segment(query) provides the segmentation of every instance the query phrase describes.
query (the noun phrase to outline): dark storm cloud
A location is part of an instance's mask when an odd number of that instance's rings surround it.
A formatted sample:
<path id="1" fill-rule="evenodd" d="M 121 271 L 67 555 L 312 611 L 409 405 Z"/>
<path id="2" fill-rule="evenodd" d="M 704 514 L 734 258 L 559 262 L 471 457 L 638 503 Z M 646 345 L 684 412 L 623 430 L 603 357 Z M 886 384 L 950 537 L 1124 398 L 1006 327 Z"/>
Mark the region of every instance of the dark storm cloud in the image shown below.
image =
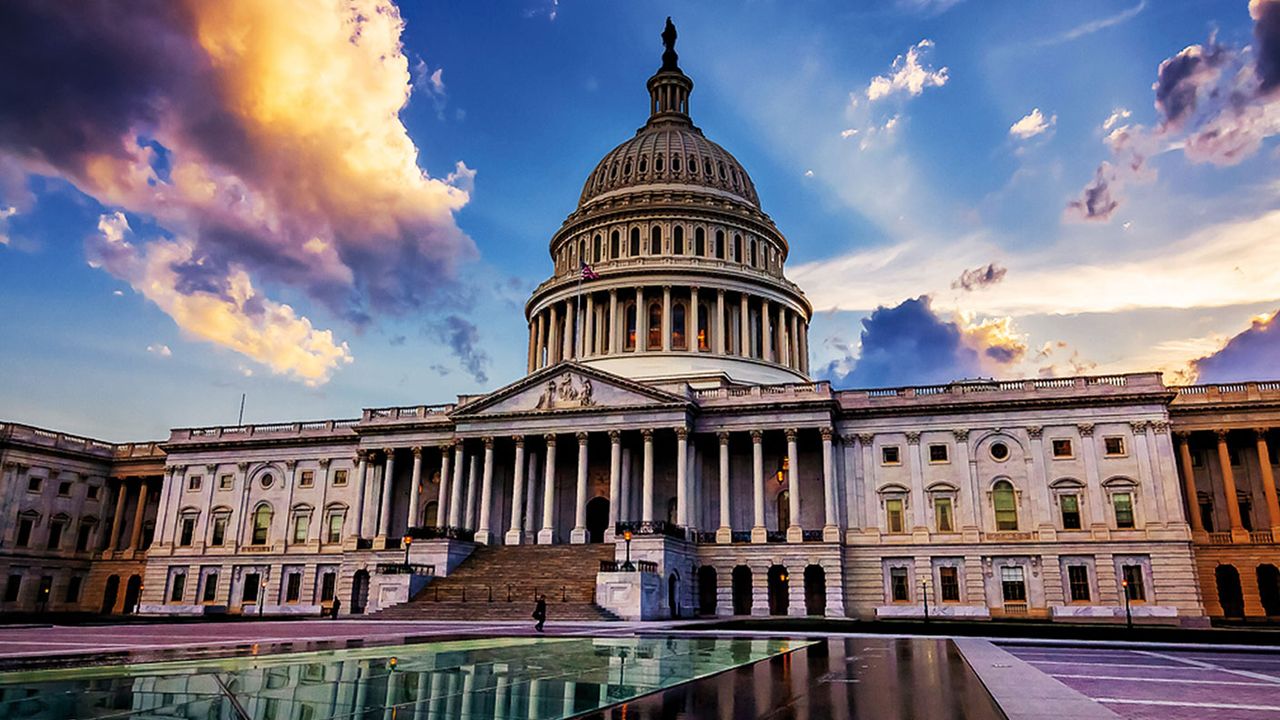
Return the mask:
<path id="1" fill-rule="evenodd" d="M 1280 3 L 1273 0 L 1266 2 L 1255 0 L 1250 5 L 1251 14 L 1255 21 L 1254 34 L 1255 38 L 1256 66 L 1260 81 L 1259 90 L 1264 93 L 1270 93 L 1280 86 Z"/>
<path id="2" fill-rule="evenodd" d="M 1085 187 L 1080 198 L 1068 203 L 1067 210 L 1068 214 L 1082 220 L 1091 221 L 1107 221 L 1119 206 L 1118 200 L 1112 195 L 1111 186 L 1115 179 L 1115 174 L 1110 164 L 1104 161 L 1096 172 L 1094 181 Z"/>
<path id="3" fill-rule="evenodd" d="M 956 289 L 961 289 L 965 291 L 971 291 L 992 286 L 1002 281 L 1008 269 L 993 262 L 985 266 L 963 271 L 960 277 L 952 283 L 951 288 Z"/>
<path id="4" fill-rule="evenodd" d="M 443 333 L 447 344 L 466 370 L 478 384 L 488 383 L 487 370 L 490 359 L 486 352 L 480 349 L 480 340 L 478 331 L 475 325 L 466 319 L 456 315 L 449 315 L 440 324 L 438 331 Z"/>
<path id="5" fill-rule="evenodd" d="M 1193 362 L 1198 382 L 1207 383 L 1237 382 L 1249 380 L 1267 380 L 1280 379 L 1280 330 L 1277 313 L 1266 319 L 1255 319 L 1249 328 L 1233 337 L 1217 352 Z"/>

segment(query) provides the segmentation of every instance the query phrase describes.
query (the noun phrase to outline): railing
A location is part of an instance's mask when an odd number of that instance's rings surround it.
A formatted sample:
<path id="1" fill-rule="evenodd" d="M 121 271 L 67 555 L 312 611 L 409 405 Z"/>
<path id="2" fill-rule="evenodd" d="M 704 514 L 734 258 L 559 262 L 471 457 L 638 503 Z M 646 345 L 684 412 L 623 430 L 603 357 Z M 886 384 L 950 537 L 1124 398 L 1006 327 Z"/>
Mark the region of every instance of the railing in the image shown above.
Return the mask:
<path id="1" fill-rule="evenodd" d="M 447 579 L 443 578 L 429 584 L 426 591 L 414 599 L 436 602 L 458 602 L 480 604 L 522 602 L 534 602 L 541 595 L 550 603 L 561 602 L 595 602 L 595 590 L 593 585 L 590 589 L 567 585 L 529 586 L 510 584 L 496 586 L 486 584 L 453 586 L 447 585 Z"/>
<path id="2" fill-rule="evenodd" d="M 984 538 L 989 541 L 1000 542 L 1030 541 L 1035 539 L 1035 533 L 1030 531 L 997 531 L 984 533 Z"/>
<path id="3" fill-rule="evenodd" d="M 1262 394 L 1266 393 L 1271 397 L 1275 397 L 1274 393 L 1280 390 L 1280 381 L 1265 381 L 1261 382 L 1249 381 L 1251 382 L 1177 386 L 1172 388 L 1177 394 L 1178 398 L 1194 398 L 1198 401 L 1213 401 L 1224 395 L 1233 395 L 1237 397 L 1225 398 L 1234 402 L 1240 400 L 1240 395 L 1244 395 L 1246 399 L 1253 400 L 1262 399 Z"/>
<path id="4" fill-rule="evenodd" d="M 1124 375 L 1113 375 L 1017 380 L 997 380 L 985 378 L 955 381 L 950 384 L 885 388 L 853 389 L 840 391 L 840 395 L 856 397 L 860 395 L 868 399 L 902 398 L 906 399 L 943 396 L 958 396 L 996 392 L 1023 392 L 1032 393 L 1038 390 L 1083 389 L 1102 386 L 1117 387 L 1142 386 L 1160 389 L 1164 387 L 1155 372 Z"/>
<path id="5" fill-rule="evenodd" d="M 600 560 L 600 572 L 622 572 L 637 571 L 643 573 L 658 574 L 658 566 L 655 561 L 637 560 L 631 563 L 634 570 L 625 567 L 626 561 L 608 560 Z"/>
<path id="6" fill-rule="evenodd" d="M 1028 614 L 1028 604 L 1025 602 L 1004 602 L 1003 608 L 1005 615 L 1024 616 Z"/>
<path id="7" fill-rule="evenodd" d="M 714 544 L 716 541 L 716 531 L 693 531 L 693 541 L 700 544 Z"/>
<path id="8" fill-rule="evenodd" d="M 406 534 L 415 540 L 446 539 L 470 542 L 474 541 L 476 530 L 449 526 L 438 527 L 434 526 L 421 526 L 409 528 Z"/>
<path id="9" fill-rule="evenodd" d="M 623 521 L 617 523 L 615 527 L 615 533 L 619 538 L 629 531 L 634 536 L 649 536 L 660 535 L 686 541 L 687 537 L 685 529 L 674 524 L 663 521 Z"/>
<path id="10" fill-rule="evenodd" d="M 337 420 L 309 421 L 286 423 L 272 423 L 252 425 L 220 426 L 174 429 L 171 434 L 171 440 L 194 439 L 228 439 L 237 440 L 259 436 L 316 434 L 347 430 L 354 427 L 359 421 L 358 419 L 341 419 Z"/>
<path id="11" fill-rule="evenodd" d="M 785 396 L 803 396 L 808 395 L 829 396 L 831 392 L 830 383 L 825 381 L 807 383 L 790 383 L 782 384 L 695 389 L 692 394 L 696 399 L 703 400 L 738 398 L 744 397 Z"/>
<path id="12" fill-rule="evenodd" d="M 421 419 L 433 416 L 440 416 L 445 415 L 457 407 L 453 404 L 448 404 L 407 406 L 383 408 L 365 408 L 361 417 L 365 421 L 384 420 Z"/>
<path id="13" fill-rule="evenodd" d="M 1211 532 L 1209 535 L 1209 540 L 1211 544 L 1232 544 L 1232 537 L 1230 532 Z"/>
<path id="14" fill-rule="evenodd" d="M 1257 530 L 1250 532 L 1250 542 L 1257 544 L 1274 544 L 1273 534 L 1271 530 Z"/>
<path id="15" fill-rule="evenodd" d="M 373 550 L 373 538 L 357 538 L 356 545 L 356 550 Z"/>
<path id="16" fill-rule="evenodd" d="M 47 430 L 33 426 L 11 423 L 0 423 L 0 438 L 30 442 L 34 444 L 107 455 L 119 458 L 140 457 L 138 458 L 165 457 L 157 442 L 126 443 L 116 444 L 81 436 Z"/>
<path id="17" fill-rule="evenodd" d="M 409 563 L 379 563 L 376 567 L 376 573 L 386 575 L 398 575 L 402 574 L 426 576 L 434 576 L 435 572 L 435 567 L 431 564 Z"/>
<path id="18" fill-rule="evenodd" d="M 786 531 L 766 531 L 766 541 L 769 543 L 786 543 Z"/>
<path id="19" fill-rule="evenodd" d="M 802 542 L 822 542 L 824 538 L 822 530 L 802 530 Z"/>
<path id="20" fill-rule="evenodd" d="M 241 551 L 247 553 L 270 553 L 274 549 L 269 545 L 245 545 L 240 548 Z"/>
<path id="21" fill-rule="evenodd" d="M 731 531 L 731 543 L 749 543 L 751 539 L 751 531 Z"/>

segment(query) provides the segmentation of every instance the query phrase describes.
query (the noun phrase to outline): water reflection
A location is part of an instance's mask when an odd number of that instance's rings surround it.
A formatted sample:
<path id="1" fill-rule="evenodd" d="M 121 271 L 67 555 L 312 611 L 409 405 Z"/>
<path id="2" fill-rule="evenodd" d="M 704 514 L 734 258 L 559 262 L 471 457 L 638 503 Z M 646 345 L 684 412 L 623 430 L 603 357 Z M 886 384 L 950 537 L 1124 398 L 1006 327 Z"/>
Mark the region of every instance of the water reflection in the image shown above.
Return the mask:
<path id="1" fill-rule="evenodd" d="M 111 667 L 64 669 L 0 674 L 0 718 L 52 720 L 67 718 L 170 718 L 186 720 L 321 720 L 332 718 L 371 720 L 433 720 L 460 717 L 535 720 L 580 714 L 785 652 L 806 644 L 784 639 L 576 638 L 508 638 L 310 653 Z"/>

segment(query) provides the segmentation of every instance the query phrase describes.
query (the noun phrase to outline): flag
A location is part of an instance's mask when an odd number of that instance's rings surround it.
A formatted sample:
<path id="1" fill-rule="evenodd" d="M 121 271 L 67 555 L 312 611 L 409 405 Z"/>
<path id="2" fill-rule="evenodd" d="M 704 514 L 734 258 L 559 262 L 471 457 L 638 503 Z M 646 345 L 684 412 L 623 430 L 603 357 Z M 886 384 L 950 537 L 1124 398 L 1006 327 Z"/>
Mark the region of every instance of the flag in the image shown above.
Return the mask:
<path id="1" fill-rule="evenodd" d="M 594 280 L 599 278 L 599 275 L 587 263 L 583 262 L 581 265 L 581 276 L 583 280 Z"/>

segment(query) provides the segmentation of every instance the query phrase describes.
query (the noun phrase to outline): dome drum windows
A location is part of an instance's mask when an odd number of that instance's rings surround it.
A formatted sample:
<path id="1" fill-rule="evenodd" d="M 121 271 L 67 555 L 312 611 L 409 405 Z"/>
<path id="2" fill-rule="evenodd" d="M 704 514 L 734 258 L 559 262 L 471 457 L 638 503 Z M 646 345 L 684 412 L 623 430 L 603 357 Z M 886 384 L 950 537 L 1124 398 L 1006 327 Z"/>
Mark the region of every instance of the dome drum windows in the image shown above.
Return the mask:
<path id="1" fill-rule="evenodd" d="M 629 256 L 636 257 L 640 255 L 640 229 L 632 227 L 630 234 L 629 251 Z"/>
<path id="2" fill-rule="evenodd" d="M 676 225 L 673 231 L 673 254 L 678 255 L 685 255 L 684 234 L 684 226 Z"/>
<path id="3" fill-rule="evenodd" d="M 633 303 L 627 303 L 624 312 L 625 330 L 624 347 L 624 351 L 631 352 L 635 351 L 637 346 L 637 320 L 636 305 Z"/>
<path id="4" fill-rule="evenodd" d="M 662 345 L 662 303 L 655 301 L 650 303 L 648 310 L 648 321 L 646 349 L 652 351 L 661 349 Z"/>
<path id="5" fill-rule="evenodd" d="M 664 163 L 663 156 L 659 154 L 655 156 L 654 163 L 654 169 L 656 173 L 661 173 L 664 169 Z"/>
<path id="6" fill-rule="evenodd" d="M 687 316 L 684 302 L 675 302 L 672 307 L 671 340 L 671 349 L 676 350 L 687 350 L 686 333 L 686 328 Z"/>
<path id="7" fill-rule="evenodd" d="M 706 233 L 704 228 L 699 227 L 695 229 L 694 254 L 699 257 L 706 257 Z"/>
<path id="8" fill-rule="evenodd" d="M 662 254 L 662 234 L 660 226 L 654 226 L 651 228 L 651 232 L 649 252 L 650 255 L 658 255 Z"/>

